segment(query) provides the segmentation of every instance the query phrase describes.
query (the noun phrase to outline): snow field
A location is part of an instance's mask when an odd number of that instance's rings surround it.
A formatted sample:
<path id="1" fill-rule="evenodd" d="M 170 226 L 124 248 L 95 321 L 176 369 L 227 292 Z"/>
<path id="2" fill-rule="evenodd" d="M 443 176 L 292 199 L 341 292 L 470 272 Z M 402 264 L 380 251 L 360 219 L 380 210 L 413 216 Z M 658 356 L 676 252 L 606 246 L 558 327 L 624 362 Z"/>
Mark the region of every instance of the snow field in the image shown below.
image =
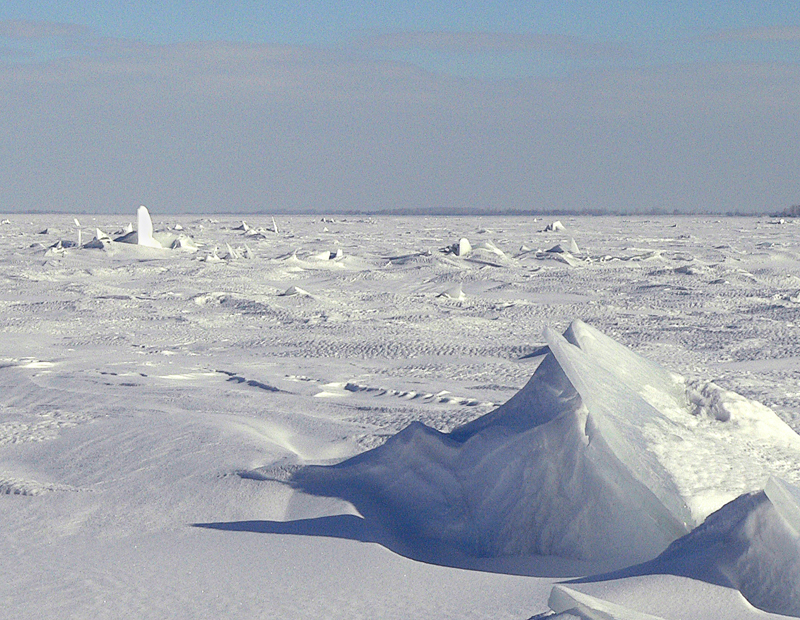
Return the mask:
<path id="1" fill-rule="evenodd" d="M 0 480 L 5 567 L 0 597 L 16 618 L 37 617 L 262 617 L 266 608 L 280 617 L 527 617 L 544 612 L 554 582 L 614 568 L 614 563 L 522 556 L 483 558 L 450 552 L 418 559 L 408 545 L 348 519 L 358 510 L 340 500 L 300 494 L 286 483 L 304 466 L 336 463 L 381 445 L 415 421 L 445 434 L 490 413 L 524 387 L 541 363 L 544 326 L 563 332 L 576 317 L 642 357 L 685 377 L 691 411 L 665 406 L 646 391 L 637 395 L 662 415 L 633 431 L 672 481 L 693 525 L 745 491 L 764 488 L 766 472 L 795 483 L 794 448 L 782 424 L 798 428 L 798 301 L 800 262 L 795 224 L 753 219 L 665 218 L 562 218 L 566 230 L 544 232 L 545 223 L 522 218 L 344 218 L 323 222 L 316 218 L 253 218 L 250 231 L 236 230 L 241 221 L 185 216 L 155 223 L 154 239 L 165 233 L 192 239 L 196 253 L 112 242 L 93 248 L 67 247 L 78 238 L 71 216 L 12 216 L 0 228 Z M 761 617 L 734 588 L 687 577 L 644 575 L 567 586 L 636 611 L 666 618 L 709 617 L 709 591 L 731 617 Z M 121 230 L 127 218 L 81 216 L 84 242 L 97 230 Z M 781 535 L 787 508 L 749 520 Z M 602 389 L 572 356 L 580 375 L 603 406 Z M 472 251 L 461 256 L 440 251 L 467 238 Z M 781 424 L 767 424 L 753 400 L 774 410 Z M 614 390 L 630 393 L 621 379 Z M 483 475 L 495 476 L 489 460 Z M 309 294 L 284 294 L 293 287 Z"/>

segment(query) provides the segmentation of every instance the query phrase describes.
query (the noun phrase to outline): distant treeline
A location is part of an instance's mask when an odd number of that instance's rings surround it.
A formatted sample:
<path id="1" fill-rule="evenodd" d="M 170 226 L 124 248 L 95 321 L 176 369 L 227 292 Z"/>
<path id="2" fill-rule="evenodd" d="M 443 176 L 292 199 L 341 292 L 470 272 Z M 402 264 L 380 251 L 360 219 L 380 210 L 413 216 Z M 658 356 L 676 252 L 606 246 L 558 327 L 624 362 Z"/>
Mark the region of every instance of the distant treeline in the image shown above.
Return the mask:
<path id="1" fill-rule="evenodd" d="M 439 210 L 419 209 L 393 209 L 378 211 L 346 211 L 341 214 L 356 215 L 443 216 L 517 216 L 540 217 L 565 216 L 715 216 L 738 217 L 764 217 L 766 213 L 743 212 L 737 211 L 696 211 L 666 210 L 654 209 L 638 211 L 593 209 L 570 209 L 566 208 L 543 211 L 527 209 L 470 210 L 466 209 Z"/>
<path id="2" fill-rule="evenodd" d="M 157 211 L 160 215 L 180 215 L 253 216 L 274 215 L 317 216 L 330 215 L 353 216 L 509 216 L 536 217 L 595 216 L 698 216 L 737 217 L 800 217 L 800 205 L 793 205 L 778 213 L 727 211 L 689 211 L 658 209 L 652 209 L 639 211 L 592 209 L 555 209 L 546 211 L 529 209 L 454 209 L 406 208 L 363 210 L 359 209 L 339 209 L 328 211 L 321 211 L 310 209 L 288 210 L 250 210 L 246 211 L 218 210 L 205 212 Z M 98 213 L 88 210 L 62 211 L 31 209 L 5 213 L 8 214 L 102 215 L 131 215 L 128 211 Z"/>

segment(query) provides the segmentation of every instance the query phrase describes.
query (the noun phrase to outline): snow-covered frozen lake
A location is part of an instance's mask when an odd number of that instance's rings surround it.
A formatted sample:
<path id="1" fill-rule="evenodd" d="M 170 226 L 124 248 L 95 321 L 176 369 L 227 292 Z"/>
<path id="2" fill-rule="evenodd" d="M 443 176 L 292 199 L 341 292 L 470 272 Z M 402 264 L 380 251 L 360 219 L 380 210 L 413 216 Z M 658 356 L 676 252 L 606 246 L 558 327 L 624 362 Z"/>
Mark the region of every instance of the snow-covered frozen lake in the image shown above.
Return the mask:
<path id="1" fill-rule="evenodd" d="M 564 230 L 544 231 L 557 218 L 491 217 L 304 217 L 162 216 L 152 214 L 157 238 L 188 239 L 183 248 L 163 249 L 113 242 L 80 247 L 73 215 L 6 215 L 0 228 L 0 616 L 12 618 L 483 618 L 524 620 L 546 612 L 555 583 L 621 567 L 593 554 L 583 559 L 525 554 L 476 557 L 412 550 L 385 524 L 362 519 L 356 501 L 300 491 L 291 481 L 301 467 L 336 463 L 378 447 L 415 421 L 445 434 L 494 410 L 523 388 L 542 362 L 548 326 L 560 334 L 576 319 L 688 381 L 709 382 L 766 406 L 796 432 L 800 427 L 800 222 L 767 218 L 661 217 L 560 217 Z M 729 425 L 692 430 L 645 435 L 697 522 L 742 493 L 763 488 L 767 473 L 800 484 L 793 438 L 766 450 L 727 431 L 738 419 Z M 652 573 L 567 587 L 660 618 L 768 618 L 736 590 L 694 576 Z M 80 215 L 80 240 L 85 245 L 102 230 L 114 238 L 132 218 Z"/>

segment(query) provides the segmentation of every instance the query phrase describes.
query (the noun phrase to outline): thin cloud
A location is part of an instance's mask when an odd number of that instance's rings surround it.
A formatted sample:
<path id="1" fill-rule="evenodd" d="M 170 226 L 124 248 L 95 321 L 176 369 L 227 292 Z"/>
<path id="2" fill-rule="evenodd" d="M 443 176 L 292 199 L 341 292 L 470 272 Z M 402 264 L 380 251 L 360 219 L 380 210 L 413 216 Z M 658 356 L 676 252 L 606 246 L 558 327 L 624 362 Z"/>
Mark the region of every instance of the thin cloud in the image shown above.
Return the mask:
<path id="1" fill-rule="evenodd" d="M 800 81 L 800 67 L 792 63 L 665 63 L 649 67 L 632 67 L 627 63 L 592 63 L 572 72 L 508 80 L 460 79 L 357 46 L 337 48 L 220 42 L 159 45 L 87 34 L 58 44 L 75 43 L 76 53 L 36 58 L 35 62 L 0 62 L 0 112 L 10 130 L 0 133 L 0 150 L 9 155 L 0 162 L 0 203 L 33 209 L 53 205 L 136 205 L 143 195 L 176 209 L 261 208 L 415 207 L 420 205 L 549 206 L 590 204 L 598 208 L 636 208 L 653 203 L 692 207 L 714 204 L 734 209 L 753 204 L 785 205 L 796 188 L 796 140 L 800 108 L 791 88 Z M 524 43 L 517 38 L 468 37 L 436 40 L 452 49 L 511 49 Z M 537 45 L 565 50 L 574 49 L 552 38 Z M 389 37 L 382 45 L 401 45 L 401 39 Z"/>
<path id="2" fill-rule="evenodd" d="M 533 52 L 544 51 L 578 57 L 602 56 L 613 57 L 628 56 L 631 52 L 627 47 L 605 43 L 599 43 L 565 35 L 491 32 L 448 32 L 418 31 L 381 34 L 363 38 L 355 42 L 355 46 L 370 50 L 409 50 L 413 49 L 460 54 L 483 53 Z"/>
<path id="3" fill-rule="evenodd" d="M 723 42 L 727 41 L 734 42 L 754 42 L 785 43 L 800 44 L 800 26 L 779 26 L 742 29 L 723 31 L 706 38 L 705 40 Z"/>
<path id="4" fill-rule="evenodd" d="M 155 45 L 126 39 L 99 38 L 67 44 L 60 49 L 69 49 L 70 53 L 47 57 L 37 56 L 37 62 L 0 64 L 0 87 L 32 89 L 39 85 L 66 89 L 81 88 L 93 93 L 99 101 L 123 100 L 137 89 L 157 97 L 159 90 L 184 98 L 262 103 L 296 101 L 304 107 L 325 102 L 404 101 L 423 101 L 438 97 L 439 103 L 446 104 L 447 97 L 438 96 L 449 82 L 447 78 L 435 77 L 416 67 L 403 63 L 373 58 L 348 51 L 302 46 L 229 42 L 198 42 Z"/>
<path id="5" fill-rule="evenodd" d="M 93 34 L 93 30 L 89 27 L 75 24 L 51 22 L 46 22 L 19 20 L 0 21 L 0 35 L 11 39 L 28 40 L 36 40 L 79 37 Z"/>

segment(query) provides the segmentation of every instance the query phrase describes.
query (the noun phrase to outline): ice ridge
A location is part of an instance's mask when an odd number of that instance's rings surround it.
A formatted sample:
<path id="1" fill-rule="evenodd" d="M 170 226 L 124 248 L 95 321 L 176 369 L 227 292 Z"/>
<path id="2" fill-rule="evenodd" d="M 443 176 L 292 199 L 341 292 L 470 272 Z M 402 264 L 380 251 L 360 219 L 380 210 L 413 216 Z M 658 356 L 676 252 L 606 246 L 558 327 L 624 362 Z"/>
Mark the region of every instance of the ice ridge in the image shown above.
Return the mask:
<path id="1" fill-rule="evenodd" d="M 351 501 L 365 517 L 380 520 L 410 544 L 444 544 L 473 555 L 488 556 L 546 554 L 587 559 L 617 559 L 628 562 L 652 558 L 691 528 L 689 512 L 668 473 L 649 449 L 643 427 L 663 415 L 639 393 L 667 389 L 668 398 L 679 399 L 679 390 L 673 376 L 576 320 L 563 337 L 549 329 L 545 334 L 550 351 L 525 387 L 502 407 L 446 435 L 416 422 L 379 447 L 332 467 L 310 466 L 299 471 L 294 478 L 295 486 L 310 493 L 338 496 Z"/>

